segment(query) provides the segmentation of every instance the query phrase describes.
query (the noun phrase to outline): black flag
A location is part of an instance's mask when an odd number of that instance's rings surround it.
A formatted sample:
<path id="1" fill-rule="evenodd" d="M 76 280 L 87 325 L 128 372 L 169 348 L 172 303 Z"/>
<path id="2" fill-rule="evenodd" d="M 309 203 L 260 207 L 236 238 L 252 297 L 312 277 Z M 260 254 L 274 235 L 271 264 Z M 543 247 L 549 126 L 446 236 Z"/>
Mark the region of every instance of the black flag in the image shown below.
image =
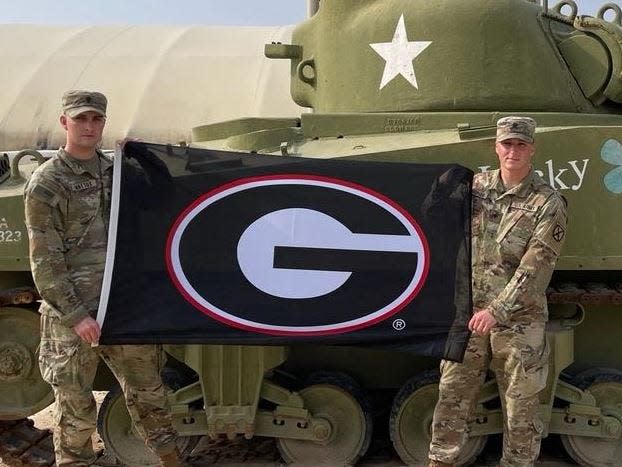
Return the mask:
<path id="1" fill-rule="evenodd" d="M 125 145 L 122 158 L 116 157 L 107 273 L 98 320 L 103 323 L 101 344 L 138 343 L 286 344 L 303 342 L 379 346 L 461 361 L 468 337 L 466 326 L 471 313 L 470 268 L 470 191 L 472 172 L 458 165 L 432 165 L 256 155 L 131 142 Z"/>

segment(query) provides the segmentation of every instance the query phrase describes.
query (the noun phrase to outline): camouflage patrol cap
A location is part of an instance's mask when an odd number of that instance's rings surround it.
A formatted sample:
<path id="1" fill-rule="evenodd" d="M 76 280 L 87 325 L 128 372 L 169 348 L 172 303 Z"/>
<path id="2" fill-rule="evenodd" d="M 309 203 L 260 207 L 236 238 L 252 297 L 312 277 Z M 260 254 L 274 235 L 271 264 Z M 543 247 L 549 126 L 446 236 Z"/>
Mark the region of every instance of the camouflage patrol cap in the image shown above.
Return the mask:
<path id="1" fill-rule="evenodd" d="M 508 116 L 502 118 L 497 121 L 497 132 L 496 141 L 500 142 L 509 139 L 516 138 L 529 143 L 534 143 L 534 134 L 536 126 L 535 120 L 529 117 Z"/>
<path id="2" fill-rule="evenodd" d="M 78 90 L 71 90 L 64 93 L 62 100 L 63 113 L 69 117 L 73 118 L 82 113 L 89 111 L 95 112 L 105 117 L 106 116 L 107 100 L 104 94 L 97 92 Z"/>

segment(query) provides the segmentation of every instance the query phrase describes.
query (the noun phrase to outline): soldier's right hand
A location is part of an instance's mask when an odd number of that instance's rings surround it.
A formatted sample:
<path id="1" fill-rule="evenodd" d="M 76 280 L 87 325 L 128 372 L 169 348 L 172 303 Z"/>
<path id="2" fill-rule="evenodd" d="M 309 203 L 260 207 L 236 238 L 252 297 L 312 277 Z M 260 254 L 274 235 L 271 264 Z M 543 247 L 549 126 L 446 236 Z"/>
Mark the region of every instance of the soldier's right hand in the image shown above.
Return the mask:
<path id="1" fill-rule="evenodd" d="M 479 335 L 484 335 L 488 334 L 493 327 L 497 325 L 497 322 L 493 315 L 489 309 L 483 309 L 476 312 L 472 317 L 468 325 L 469 330 Z"/>
<path id="2" fill-rule="evenodd" d="M 83 341 L 87 343 L 94 344 L 98 343 L 101 331 L 100 327 L 96 320 L 95 320 L 89 316 L 83 319 L 74 325 L 73 328 L 76 333 Z"/>

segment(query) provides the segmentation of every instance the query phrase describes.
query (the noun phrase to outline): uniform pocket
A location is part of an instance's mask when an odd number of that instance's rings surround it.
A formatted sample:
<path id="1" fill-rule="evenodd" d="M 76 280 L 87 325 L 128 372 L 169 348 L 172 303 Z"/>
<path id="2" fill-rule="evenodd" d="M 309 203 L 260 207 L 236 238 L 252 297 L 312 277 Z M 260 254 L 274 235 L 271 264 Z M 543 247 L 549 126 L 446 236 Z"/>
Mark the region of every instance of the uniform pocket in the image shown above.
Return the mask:
<path id="1" fill-rule="evenodd" d="M 538 349 L 533 349 L 529 348 L 521 350 L 521 361 L 523 380 L 521 386 L 521 392 L 524 397 L 535 395 L 545 388 L 547 380 L 549 364 L 549 348 L 548 343 L 545 339 L 544 345 Z"/>
<path id="2" fill-rule="evenodd" d="M 43 379 L 51 385 L 60 386 L 73 385 L 79 383 L 82 364 L 80 356 L 82 345 L 82 341 L 73 330 L 61 324 L 58 317 L 46 315 L 41 316 L 41 328 L 42 334 L 39 353 L 39 365 Z"/>
<path id="3" fill-rule="evenodd" d="M 65 217 L 65 248 L 68 251 L 80 244 L 82 240 L 88 232 L 96 217 L 99 211 L 100 205 L 100 194 L 98 189 L 91 189 L 87 191 L 78 193 L 73 193 L 68 202 L 67 213 Z"/>
<path id="4" fill-rule="evenodd" d="M 513 210 L 505 215 L 501 223 L 496 237 L 496 241 L 500 247 L 500 252 L 502 256 L 517 259 L 522 258 L 526 249 L 528 243 L 533 233 L 533 226 L 530 218 L 523 210 Z"/>
<path id="5" fill-rule="evenodd" d="M 39 363 L 42 376 L 45 381 L 54 386 L 62 386 L 73 385 L 78 382 L 78 374 L 80 367 L 78 360 L 79 343 L 73 344 L 61 341 L 48 340 L 42 341 L 40 346 Z"/>

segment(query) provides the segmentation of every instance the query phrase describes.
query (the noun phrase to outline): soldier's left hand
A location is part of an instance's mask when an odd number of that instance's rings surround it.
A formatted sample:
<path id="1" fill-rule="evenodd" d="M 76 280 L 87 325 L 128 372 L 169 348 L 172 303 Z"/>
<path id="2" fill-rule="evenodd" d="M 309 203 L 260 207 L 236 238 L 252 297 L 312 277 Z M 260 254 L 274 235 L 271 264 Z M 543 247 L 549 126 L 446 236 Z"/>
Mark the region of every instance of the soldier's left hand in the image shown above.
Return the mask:
<path id="1" fill-rule="evenodd" d="M 493 327 L 498 323 L 492 314 L 487 308 L 482 310 L 478 311 L 474 314 L 469 322 L 468 326 L 471 331 L 475 333 L 480 335 L 484 335 L 488 334 Z"/>
<path id="2" fill-rule="evenodd" d="M 83 319 L 74 325 L 73 328 L 76 333 L 84 342 L 92 344 L 97 344 L 100 336 L 101 330 L 99 324 L 92 317 L 88 316 Z"/>

